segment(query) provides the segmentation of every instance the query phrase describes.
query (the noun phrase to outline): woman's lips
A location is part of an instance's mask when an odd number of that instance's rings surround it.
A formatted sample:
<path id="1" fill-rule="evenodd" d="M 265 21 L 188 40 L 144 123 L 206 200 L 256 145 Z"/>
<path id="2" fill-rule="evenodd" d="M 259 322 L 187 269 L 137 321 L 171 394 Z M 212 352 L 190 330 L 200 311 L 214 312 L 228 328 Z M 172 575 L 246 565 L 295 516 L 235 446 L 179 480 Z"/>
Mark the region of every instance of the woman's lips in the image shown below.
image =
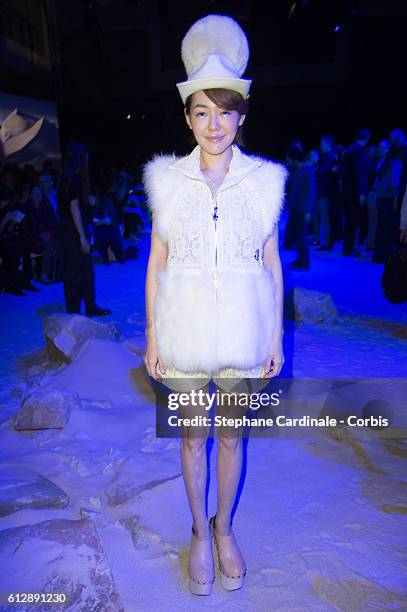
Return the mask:
<path id="1" fill-rule="evenodd" d="M 215 137 L 208 137 L 208 141 L 209 140 L 212 142 L 218 142 L 223 139 L 223 136 L 219 136 Z"/>

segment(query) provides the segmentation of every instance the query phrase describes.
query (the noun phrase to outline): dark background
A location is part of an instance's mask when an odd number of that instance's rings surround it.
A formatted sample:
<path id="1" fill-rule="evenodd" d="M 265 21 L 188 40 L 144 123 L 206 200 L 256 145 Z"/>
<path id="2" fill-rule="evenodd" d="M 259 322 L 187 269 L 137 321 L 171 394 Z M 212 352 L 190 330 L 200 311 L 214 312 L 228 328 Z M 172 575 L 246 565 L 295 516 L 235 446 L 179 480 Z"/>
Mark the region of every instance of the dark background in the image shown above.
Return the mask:
<path id="1" fill-rule="evenodd" d="M 232 15 L 246 31 L 251 47 L 251 55 L 246 75 L 253 79 L 250 114 L 245 135 L 248 150 L 280 159 L 287 143 L 294 138 L 301 138 L 307 148 L 317 147 L 320 134 L 328 131 L 342 144 L 349 144 L 357 127 L 371 127 L 373 141 L 380 140 L 393 127 L 405 128 L 406 89 L 403 84 L 407 19 L 407 2 L 403 0 L 273 0 L 269 2 L 232 1 L 108 0 L 0 0 L 0 91 L 57 101 L 63 147 L 72 137 L 88 142 L 94 159 L 111 163 L 144 158 L 157 151 L 175 151 L 185 154 L 190 148 L 186 136 L 182 105 L 175 83 L 186 78 L 179 51 L 182 37 L 195 20 L 209 13 Z"/>

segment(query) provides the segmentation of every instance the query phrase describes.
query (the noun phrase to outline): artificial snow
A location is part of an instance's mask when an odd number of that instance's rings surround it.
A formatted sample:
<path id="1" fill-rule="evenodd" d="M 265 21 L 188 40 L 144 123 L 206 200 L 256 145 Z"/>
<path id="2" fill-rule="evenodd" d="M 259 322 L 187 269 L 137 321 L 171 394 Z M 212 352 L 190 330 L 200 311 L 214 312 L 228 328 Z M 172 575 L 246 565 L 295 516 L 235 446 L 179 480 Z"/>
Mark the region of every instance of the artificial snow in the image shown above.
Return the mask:
<path id="1" fill-rule="evenodd" d="M 179 439 L 155 438 L 155 396 L 142 362 L 144 346 L 144 284 L 148 244 L 145 239 L 140 247 L 141 259 L 124 265 L 96 266 L 97 303 L 112 308 L 113 315 L 97 322 L 114 324 L 120 335 L 89 335 L 65 364 L 46 351 L 42 328 L 44 318 L 64 311 L 62 285 L 40 286 L 40 292 L 22 297 L 0 296 L 2 349 L 0 411 L 0 451 L 1 455 L 0 518 L 0 592 L 66 592 L 71 604 L 61 610 L 133 612 L 217 609 L 228 611 L 324 611 L 407 610 L 406 560 L 407 448 L 406 438 L 381 438 L 371 429 L 355 432 L 348 427 L 309 437 L 280 436 L 245 440 L 242 478 L 233 526 L 248 567 L 244 588 L 235 592 L 223 591 L 217 578 L 211 598 L 195 597 L 188 591 L 187 564 L 192 521 L 182 478 Z M 324 322 L 287 322 L 285 329 L 285 363 L 282 377 L 378 379 L 378 396 L 382 381 L 406 377 L 406 307 L 387 303 L 380 288 L 381 267 L 364 258 L 345 258 L 335 252 L 313 254 L 311 271 L 291 272 L 287 264 L 295 254 L 283 252 L 284 273 L 287 292 L 294 287 L 330 294 L 337 311 Z M 23 402 L 34 393 L 58 393 L 76 394 L 80 399 L 59 429 L 15 431 L 13 424 Z M 208 507 L 209 517 L 216 512 L 216 440 L 207 442 L 211 471 Z M 355 386 L 345 385 L 336 397 L 345 399 L 353 395 Z M 388 405 L 360 405 L 360 413 L 379 411 Z M 50 610 L 49 606 L 27 606 L 18 610 Z M 330 409 L 340 411 L 342 403 L 337 398 Z M 400 423 L 405 404 L 396 404 Z M 1 611 L 11 609 L 2 600 Z"/>

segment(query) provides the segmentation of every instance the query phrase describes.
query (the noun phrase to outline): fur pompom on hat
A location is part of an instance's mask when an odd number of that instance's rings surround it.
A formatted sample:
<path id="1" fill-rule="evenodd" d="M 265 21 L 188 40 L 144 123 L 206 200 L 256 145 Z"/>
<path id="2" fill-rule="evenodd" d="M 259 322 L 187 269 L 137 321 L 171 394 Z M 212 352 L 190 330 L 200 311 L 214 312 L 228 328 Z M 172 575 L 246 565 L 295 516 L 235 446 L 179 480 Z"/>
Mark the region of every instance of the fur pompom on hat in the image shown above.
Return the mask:
<path id="1" fill-rule="evenodd" d="M 183 39 L 181 49 L 181 55 L 188 77 L 198 67 L 202 64 L 209 54 L 220 54 L 228 57 L 239 76 L 242 76 L 247 66 L 249 58 L 249 47 L 247 39 L 242 29 L 235 20 L 227 16 L 213 15 L 209 15 L 199 20 L 192 26 Z"/>
<path id="2" fill-rule="evenodd" d="M 246 69 L 249 58 L 249 46 L 245 33 L 236 21 L 232 17 L 217 15 L 209 15 L 194 23 L 183 38 L 181 49 L 181 54 L 188 78 L 188 80 L 177 84 L 181 96 L 184 103 L 189 95 L 200 90 L 214 88 L 223 88 L 236 91 L 246 98 L 251 84 L 251 80 L 240 78 Z"/>

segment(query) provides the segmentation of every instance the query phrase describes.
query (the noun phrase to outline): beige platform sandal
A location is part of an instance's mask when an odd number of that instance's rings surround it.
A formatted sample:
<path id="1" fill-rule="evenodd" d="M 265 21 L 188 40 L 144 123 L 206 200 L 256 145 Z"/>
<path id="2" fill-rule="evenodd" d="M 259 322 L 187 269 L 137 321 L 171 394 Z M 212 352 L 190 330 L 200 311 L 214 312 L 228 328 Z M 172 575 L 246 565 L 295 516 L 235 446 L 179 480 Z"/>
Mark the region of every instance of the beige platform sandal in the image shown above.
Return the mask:
<path id="1" fill-rule="evenodd" d="M 189 579 L 189 587 L 192 594 L 199 595 L 210 595 L 212 592 L 212 587 L 215 580 L 215 573 L 212 548 L 212 540 L 211 527 L 210 530 L 209 539 L 205 540 L 198 540 L 194 527 L 192 525 L 191 549 L 190 549 L 188 569 Z M 208 557 L 210 556 L 211 561 L 208 565 Z"/>
<path id="2" fill-rule="evenodd" d="M 221 574 L 221 584 L 224 589 L 230 591 L 236 590 L 242 587 L 247 571 L 243 557 L 234 536 L 232 528 L 229 535 L 221 535 L 216 532 L 216 515 L 210 519 L 210 524 L 212 528 L 212 533 L 215 543 L 217 551 L 219 567 Z"/>

